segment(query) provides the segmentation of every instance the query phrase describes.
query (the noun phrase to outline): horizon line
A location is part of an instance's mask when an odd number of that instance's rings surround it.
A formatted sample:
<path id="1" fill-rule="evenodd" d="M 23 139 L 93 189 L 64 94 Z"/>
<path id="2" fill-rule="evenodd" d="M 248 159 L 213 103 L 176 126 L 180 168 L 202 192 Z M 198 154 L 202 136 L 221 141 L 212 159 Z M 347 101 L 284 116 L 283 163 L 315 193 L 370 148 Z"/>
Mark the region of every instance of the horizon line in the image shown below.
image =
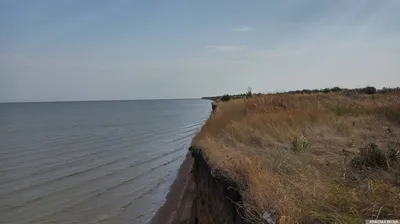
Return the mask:
<path id="1" fill-rule="evenodd" d="M 0 102 L 0 104 L 9 104 L 28 103 L 66 103 L 93 102 L 111 102 L 130 101 L 139 101 L 166 100 L 188 100 L 201 99 L 201 97 L 197 97 L 193 98 L 163 98 L 143 99 L 125 99 L 117 100 L 119 99 L 100 100 L 66 100 L 46 101 L 14 101 L 4 102 Z"/>

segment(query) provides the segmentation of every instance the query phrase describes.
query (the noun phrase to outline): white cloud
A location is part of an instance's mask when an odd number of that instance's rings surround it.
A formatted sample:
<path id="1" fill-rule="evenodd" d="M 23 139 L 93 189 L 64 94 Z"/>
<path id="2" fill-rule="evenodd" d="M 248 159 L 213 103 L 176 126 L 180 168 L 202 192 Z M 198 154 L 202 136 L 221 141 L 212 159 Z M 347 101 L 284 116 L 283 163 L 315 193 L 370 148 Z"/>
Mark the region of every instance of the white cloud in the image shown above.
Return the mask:
<path id="1" fill-rule="evenodd" d="M 211 45 L 206 47 L 207 49 L 218 52 L 232 52 L 245 50 L 247 47 L 247 45 Z"/>
<path id="2" fill-rule="evenodd" d="M 302 51 L 301 53 L 300 49 L 270 49 L 272 50 L 262 51 L 259 54 L 259 56 L 272 59 L 281 58 L 287 58 L 291 57 L 302 56 Z"/>
<path id="3" fill-rule="evenodd" d="M 232 31 L 237 32 L 247 32 L 253 30 L 249 27 L 239 27 L 241 28 L 236 28 L 232 29 Z"/>

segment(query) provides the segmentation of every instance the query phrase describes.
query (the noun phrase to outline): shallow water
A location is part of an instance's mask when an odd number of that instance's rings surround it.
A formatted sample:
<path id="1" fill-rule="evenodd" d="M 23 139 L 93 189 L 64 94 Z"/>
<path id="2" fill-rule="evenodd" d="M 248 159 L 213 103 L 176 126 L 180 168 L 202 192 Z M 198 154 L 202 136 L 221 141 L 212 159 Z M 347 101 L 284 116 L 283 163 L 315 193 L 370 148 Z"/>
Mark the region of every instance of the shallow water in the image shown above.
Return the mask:
<path id="1" fill-rule="evenodd" d="M 210 112 L 210 101 L 198 100 L 150 100 L 148 101 L 124 101 L 0 104 L 0 223 L 146 223 L 164 202 L 165 197 L 190 144 L 191 139 L 208 117 Z"/>

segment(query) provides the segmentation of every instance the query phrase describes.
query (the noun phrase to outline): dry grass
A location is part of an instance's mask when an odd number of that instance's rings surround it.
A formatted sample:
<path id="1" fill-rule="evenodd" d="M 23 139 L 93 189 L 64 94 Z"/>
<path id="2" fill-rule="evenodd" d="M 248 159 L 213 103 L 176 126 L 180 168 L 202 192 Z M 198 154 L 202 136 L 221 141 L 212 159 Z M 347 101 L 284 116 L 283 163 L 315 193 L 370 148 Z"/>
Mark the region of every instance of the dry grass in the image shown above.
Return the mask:
<path id="1" fill-rule="evenodd" d="M 243 198 L 242 206 L 248 220 L 253 223 L 262 223 L 262 213 L 273 208 L 277 209 L 279 223 L 363 223 L 364 218 L 400 218 L 400 160 L 398 153 L 400 142 L 400 93 L 344 96 L 340 93 L 325 94 L 295 95 L 280 94 L 276 95 L 266 95 L 220 103 L 217 109 L 193 140 L 192 147 L 201 149 L 209 164 L 215 169 L 234 180 L 238 185 Z M 384 155 L 385 167 L 371 166 L 364 162 L 366 150 L 361 150 L 364 154 L 360 154 L 360 149 L 367 147 L 371 143 L 376 144 L 377 150 Z"/>

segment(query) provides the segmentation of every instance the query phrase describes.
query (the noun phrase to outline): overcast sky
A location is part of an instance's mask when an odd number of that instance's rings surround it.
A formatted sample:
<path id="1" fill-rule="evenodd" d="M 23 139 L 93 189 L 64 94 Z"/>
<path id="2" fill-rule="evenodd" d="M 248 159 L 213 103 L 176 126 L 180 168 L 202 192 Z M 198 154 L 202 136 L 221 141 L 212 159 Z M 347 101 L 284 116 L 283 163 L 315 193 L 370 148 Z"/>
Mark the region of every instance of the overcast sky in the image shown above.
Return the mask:
<path id="1" fill-rule="evenodd" d="M 250 85 L 255 93 L 310 88 L 320 88 L 336 86 L 347 87 L 362 87 L 368 85 L 379 87 L 400 85 L 400 0 L 316 0 L 256 1 L 212 0 L 192 1 L 184 0 L 164 1 L 100 0 L 0 0 L 0 102 L 23 101 L 104 100 L 163 98 L 187 98 L 245 92 Z"/>

